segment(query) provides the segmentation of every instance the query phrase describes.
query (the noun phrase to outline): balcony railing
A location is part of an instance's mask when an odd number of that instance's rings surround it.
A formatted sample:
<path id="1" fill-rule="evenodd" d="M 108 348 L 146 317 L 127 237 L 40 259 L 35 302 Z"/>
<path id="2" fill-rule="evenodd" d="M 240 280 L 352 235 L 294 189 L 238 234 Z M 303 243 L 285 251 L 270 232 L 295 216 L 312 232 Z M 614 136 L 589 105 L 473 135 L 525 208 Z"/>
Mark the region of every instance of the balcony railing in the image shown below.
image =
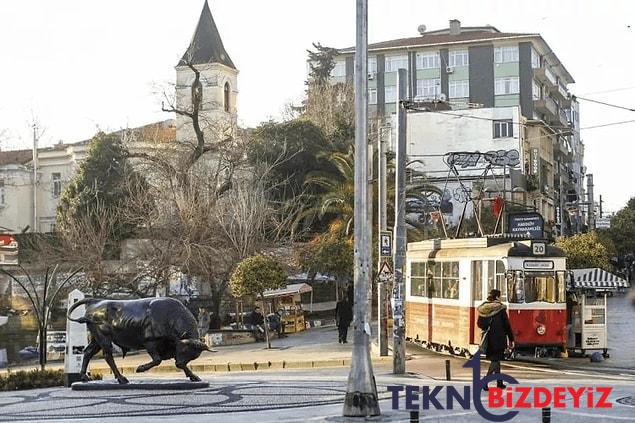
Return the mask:
<path id="1" fill-rule="evenodd" d="M 555 102 L 551 98 L 547 97 L 548 98 L 538 100 L 534 100 L 534 107 L 538 112 L 546 115 L 547 120 L 552 121 L 558 118 L 558 108 Z"/>
<path id="2" fill-rule="evenodd" d="M 554 87 L 552 86 L 557 86 L 557 79 L 553 73 L 549 69 L 544 67 L 534 69 L 534 74 L 536 78 L 542 82 L 549 88 Z"/>

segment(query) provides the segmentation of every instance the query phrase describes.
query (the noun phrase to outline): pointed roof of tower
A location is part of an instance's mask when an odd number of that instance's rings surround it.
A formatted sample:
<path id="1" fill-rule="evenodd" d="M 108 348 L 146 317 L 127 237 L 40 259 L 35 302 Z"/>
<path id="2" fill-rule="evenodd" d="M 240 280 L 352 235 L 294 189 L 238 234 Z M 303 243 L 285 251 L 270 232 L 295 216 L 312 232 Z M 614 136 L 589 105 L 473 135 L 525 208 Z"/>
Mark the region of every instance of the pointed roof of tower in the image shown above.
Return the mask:
<path id="1" fill-rule="evenodd" d="M 236 68 L 228 54 L 225 50 L 219 33 L 211 13 L 207 0 L 206 0 L 195 31 L 190 44 L 187 50 L 179 62 L 178 66 L 182 66 L 188 63 L 197 64 L 220 63 L 236 70 Z"/>

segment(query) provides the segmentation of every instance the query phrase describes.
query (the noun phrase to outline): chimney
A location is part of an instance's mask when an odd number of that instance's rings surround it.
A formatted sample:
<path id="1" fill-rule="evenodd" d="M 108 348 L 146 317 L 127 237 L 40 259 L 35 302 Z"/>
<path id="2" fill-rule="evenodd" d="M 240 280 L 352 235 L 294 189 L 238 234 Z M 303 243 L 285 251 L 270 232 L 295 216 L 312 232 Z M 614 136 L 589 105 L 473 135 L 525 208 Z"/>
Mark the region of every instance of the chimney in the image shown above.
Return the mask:
<path id="1" fill-rule="evenodd" d="M 456 19 L 454 19 L 449 21 L 449 34 L 452 35 L 459 35 L 461 32 L 460 21 Z"/>

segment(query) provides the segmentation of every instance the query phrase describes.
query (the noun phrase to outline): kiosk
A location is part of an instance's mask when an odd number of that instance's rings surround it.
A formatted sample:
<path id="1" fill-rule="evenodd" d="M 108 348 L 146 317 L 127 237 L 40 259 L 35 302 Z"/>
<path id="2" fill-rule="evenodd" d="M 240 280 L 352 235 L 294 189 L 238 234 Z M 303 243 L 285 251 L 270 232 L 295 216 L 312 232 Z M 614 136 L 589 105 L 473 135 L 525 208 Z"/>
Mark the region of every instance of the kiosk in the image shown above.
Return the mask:
<path id="1" fill-rule="evenodd" d="M 284 288 L 273 290 L 264 291 L 264 300 L 271 299 L 271 308 L 270 312 L 274 312 L 281 309 L 284 310 L 282 318 L 285 333 L 294 333 L 304 330 L 306 327 L 301 301 L 301 294 L 310 292 L 312 295 L 312 286 L 303 283 L 293 284 L 288 285 Z"/>
<path id="2" fill-rule="evenodd" d="M 607 294 L 611 295 L 618 290 L 628 288 L 628 282 L 618 276 L 598 268 L 585 268 L 583 269 L 575 269 L 570 271 L 570 288 L 568 294 L 568 310 L 570 318 L 570 326 L 568 342 L 568 349 L 575 352 L 579 351 L 584 355 L 591 350 L 602 350 L 604 357 L 609 357 L 608 350 L 608 341 L 607 330 L 608 326 L 607 309 Z"/>

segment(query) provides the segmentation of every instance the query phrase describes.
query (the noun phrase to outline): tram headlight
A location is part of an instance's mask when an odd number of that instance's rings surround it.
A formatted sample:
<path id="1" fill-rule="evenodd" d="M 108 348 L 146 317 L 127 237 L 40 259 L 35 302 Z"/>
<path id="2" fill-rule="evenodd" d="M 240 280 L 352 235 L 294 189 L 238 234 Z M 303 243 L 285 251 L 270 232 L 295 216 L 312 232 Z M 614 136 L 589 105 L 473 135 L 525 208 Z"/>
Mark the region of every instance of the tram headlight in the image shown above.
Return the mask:
<path id="1" fill-rule="evenodd" d="M 537 334 L 540 335 L 544 335 L 546 332 L 546 327 L 543 325 L 539 325 L 536 329 Z"/>

